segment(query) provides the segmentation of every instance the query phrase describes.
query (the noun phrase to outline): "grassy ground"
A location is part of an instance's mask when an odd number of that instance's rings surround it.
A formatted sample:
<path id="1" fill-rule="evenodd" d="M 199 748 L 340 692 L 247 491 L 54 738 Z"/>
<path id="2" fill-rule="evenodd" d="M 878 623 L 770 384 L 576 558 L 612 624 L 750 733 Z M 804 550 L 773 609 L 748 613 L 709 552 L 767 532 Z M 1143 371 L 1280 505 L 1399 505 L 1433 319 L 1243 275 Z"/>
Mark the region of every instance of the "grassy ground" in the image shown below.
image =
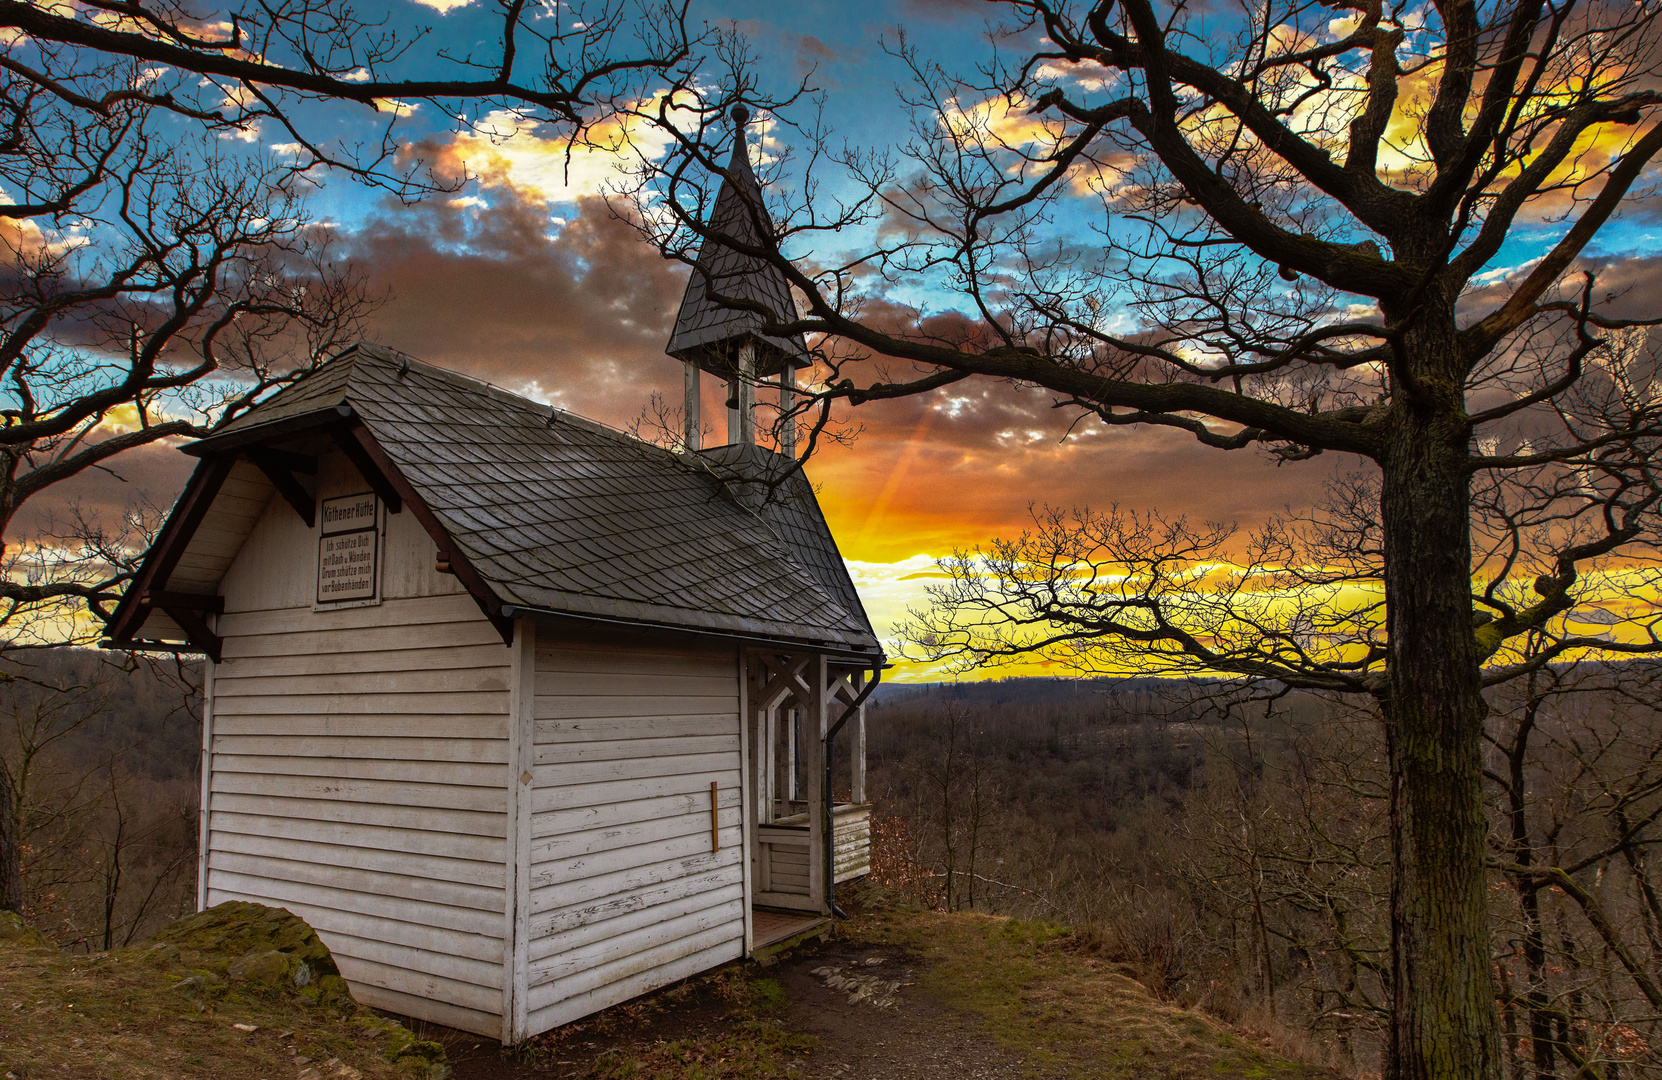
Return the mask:
<path id="1" fill-rule="evenodd" d="M 753 965 L 734 965 L 550 1033 L 516 1050 L 457 1063 L 458 1080 L 546 1077 L 574 1080 L 768 1080 L 775 1078 L 895 1075 L 894 1064 L 872 1056 L 872 1043 L 904 1050 L 914 1061 L 946 1060 L 938 1074 L 951 1076 L 955 1061 L 994 1069 L 985 1075 L 1106 1080 L 1215 1080 L 1331 1080 L 1333 1073 L 1280 1055 L 1200 1013 L 1158 1001 L 1120 967 L 1092 954 L 1058 925 L 970 915 L 874 910 L 839 923 L 835 941 L 801 950 L 765 973 Z M 908 977 L 893 1006 L 851 1003 L 845 994 L 823 992 L 825 965 L 895 974 L 899 963 Z M 943 1014 L 962 1018 L 958 1024 L 942 1024 Z M 886 967 L 865 968 L 882 956 Z"/>
<path id="2" fill-rule="evenodd" d="M 8 1080 L 146 1080 L 185 1077 L 221 1080 L 387 1080 L 444 1075 L 448 1069 L 419 1054 L 396 1065 L 382 1055 L 411 1041 L 408 1032 L 342 1000 L 322 978 L 307 977 L 311 995 L 295 985 L 293 960 L 279 962 L 277 949 L 226 954 L 168 942 L 88 955 L 65 953 L 12 921 L 0 926 L 0 1073 Z"/>
<path id="3" fill-rule="evenodd" d="M 998 1066 L 987 1076 L 1191 1080 L 1320 1080 L 1332 1074 L 1282 1057 L 1198 1013 L 1157 1001 L 1119 967 L 1096 956 L 1056 925 L 976 916 L 873 910 L 839 924 L 836 941 L 803 949 L 771 970 L 737 964 L 605 1012 L 508 1051 L 484 1044 L 456 1062 L 458 1080 L 530 1080 L 536 1076 L 596 1080 L 753 1080 L 869 1074 L 885 1061 L 934 1061 L 941 1076 L 967 1063 Z M 0 920 L 0 1080 L 146 1080 L 185 1077 L 233 1080 L 436 1080 L 448 1071 L 440 1056 L 401 1027 L 356 1007 L 343 994 L 327 953 L 298 919 L 272 928 L 269 911 L 248 904 L 241 921 L 193 916 L 157 943 L 104 954 L 64 954 L 38 936 Z M 900 987 L 894 1003 L 880 1006 L 829 988 L 828 965 L 878 973 Z"/>
<path id="4" fill-rule="evenodd" d="M 1052 924 L 974 915 L 877 911 L 861 915 L 839 927 L 853 943 L 908 949 L 921 960 L 917 987 L 950 1007 L 982 1018 L 986 1034 L 1022 1056 L 1036 1074 L 1110 1080 L 1158 1077 L 1180 1080 L 1235 1076 L 1248 1080 L 1314 1080 L 1331 1075 L 1320 1068 L 1282 1058 L 1198 1012 L 1159 1002 L 1120 968 L 1078 947 L 1065 928 Z"/>

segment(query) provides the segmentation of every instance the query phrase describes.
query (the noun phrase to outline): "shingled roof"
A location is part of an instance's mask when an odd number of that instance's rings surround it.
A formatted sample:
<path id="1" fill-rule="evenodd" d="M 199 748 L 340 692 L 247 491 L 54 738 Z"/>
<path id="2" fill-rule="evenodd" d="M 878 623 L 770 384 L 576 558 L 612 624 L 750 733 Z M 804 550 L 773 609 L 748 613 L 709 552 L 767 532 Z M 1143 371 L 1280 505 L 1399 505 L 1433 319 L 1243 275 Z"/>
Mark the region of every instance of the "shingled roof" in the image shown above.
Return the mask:
<path id="1" fill-rule="evenodd" d="M 547 613 L 794 643 L 878 656 L 881 651 L 809 486 L 797 476 L 770 503 L 751 507 L 718 461 L 671 452 L 477 381 L 371 345 L 357 345 L 190 449 L 204 458 L 235 451 L 268 433 L 289 437 L 308 422 L 359 422 L 501 607 L 492 617 Z"/>
<path id="2" fill-rule="evenodd" d="M 791 322 L 798 316 L 785 277 L 778 268 L 712 239 L 705 242 L 695 261 L 667 349 L 668 355 L 718 371 L 732 362 L 727 353 L 748 337 L 764 346 L 757 358 L 757 375 L 767 375 L 779 370 L 786 361 L 802 368 L 810 364 L 804 336 L 775 337 L 757 332 L 765 322 Z M 737 127 L 732 155 L 708 224 L 710 229 L 748 246 L 763 247 L 773 239 L 764 238 L 758 226 L 771 232 L 772 226 L 763 202 L 761 187 L 751 167 L 741 120 Z M 717 295 L 756 303 L 772 315 L 770 319 L 757 311 L 723 306 Z"/>

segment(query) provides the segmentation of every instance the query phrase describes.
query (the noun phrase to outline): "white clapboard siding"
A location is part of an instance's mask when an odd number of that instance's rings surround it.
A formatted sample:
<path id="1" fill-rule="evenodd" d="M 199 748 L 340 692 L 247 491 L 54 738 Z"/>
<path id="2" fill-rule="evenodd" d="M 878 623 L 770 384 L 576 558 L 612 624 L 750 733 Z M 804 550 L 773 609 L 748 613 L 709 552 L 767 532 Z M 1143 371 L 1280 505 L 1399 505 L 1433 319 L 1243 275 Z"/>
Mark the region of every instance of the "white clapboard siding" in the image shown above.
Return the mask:
<path id="1" fill-rule="evenodd" d="M 734 886 L 728 874 L 719 869 L 702 875 L 677 878 L 666 883 L 604 898 L 594 903 L 568 906 L 532 919 L 532 958 L 550 954 L 561 946 L 573 946 L 602 937 L 616 929 L 613 920 L 636 914 L 644 921 L 656 921 L 659 906 L 712 892 L 732 892 L 736 887 L 741 895 L 743 886 Z"/>
<path id="2" fill-rule="evenodd" d="M 537 814 L 579 808 L 604 807 L 610 802 L 621 797 L 629 800 L 688 795 L 695 798 L 702 792 L 707 813 L 709 780 L 714 779 L 723 787 L 737 780 L 737 767 L 721 775 L 709 776 L 699 773 L 633 779 L 622 789 L 616 781 L 575 784 L 541 788 L 534 793 L 534 809 Z M 543 772 L 544 778 L 557 775 L 551 768 Z"/>
<path id="3" fill-rule="evenodd" d="M 651 944 L 633 941 L 627 951 L 598 953 L 610 959 L 578 969 L 563 978 L 534 982 L 530 994 L 530 1008 L 537 1011 L 566 997 L 587 995 L 626 980 L 633 976 L 661 969 L 679 959 L 730 942 L 737 946 L 735 955 L 743 950 L 742 914 L 734 910 L 731 918 L 720 924 L 695 932 L 690 928 L 697 916 L 690 916 L 661 924 L 663 932 L 650 937 Z M 638 995 L 648 988 L 634 990 L 621 1000 Z"/>
<path id="4" fill-rule="evenodd" d="M 510 652 L 476 605 L 450 578 L 432 572 L 436 549 L 409 512 L 388 516 L 380 604 L 314 611 L 317 539 L 283 500 L 271 499 L 224 578 L 223 661 L 216 666 L 207 869 L 209 903 L 240 898 L 286 907 L 316 927 L 360 1001 L 487 1035 L 501 1034 L 505 961 L 511 945 L 505 936 Z M 326 457 L 319 483 L 324 497 L 363 488 Z"/>
<path id="5" fill-rule="evenodd" d="M 834 810 L 833 879 L 838 884 L 868 874 L 870 869 L 870 805 L 841 805 Z"/>
<path id="6" fill-rule="evenodd" d="M 501 886 L 490 884 L 501 863 L 465 858 L 478 848 L 463 849 L 438 860 L 426 854 L 439 834 L 412 834 L 427 839 L 423 842 L 405 840 L 413 850 L 367 849 L 361 844 L 319 843 L 304 836 L 310 829 L 286 828 L 274 833 L 262 833 L 260 822 L 239 823 L 241 831 L 235 835 L 235 851 L 248 856 L 303 862 L 317 866 L 369 871 L 390 877 L 401 876 L 418 880 L 423 891 L 414 895 L 454 904 L 465 904 L 461 899 L 451 899 L 445 888 L 450 882 L 464 887 L 463 892 L 455 895 L 475 898 L 471 906 L 487 910 L 500 902 Z M 414 886 L 396 883 L 381 886 L 395 892 Z M 221 828 L 222 840 L 228 835 L 228 826 Z M 364 832 L 358 833 L 365 840 L 373 838 Z"/>
<path id="7" fill-rule="evenodd" d="M 719 940 L 713 946 L 688 954 L 682 954 L 657 966 L 629 974 L 596 990 L 553 1000 L 548 987 L 543 987 L 533 998 L 529 1021 L 530 1030 L 540 1032 L 576 1020 L 614 1004 L 739 958 L 745 953 L 742 935 L 730 941 Z M 540 999 L 552 999 L 546 1004 L 539 1004 Z"/>
<path id="8" fill-rule="evenodd" d="M 590 1013 L 743 954 L 744 929 L 743 837 L 737 659 L 733 648 L 564 641 L 551 634 L 538 639 L 535 688 L 530 887 L 529 1023 L 533 1033 Z M 715 782 L 718 850 L 712 850 L 710 783 Z"/>
<path id="9" fill-rule="evenodd" d="M 809 886 L 809 852 L 807 847 L 788 846 L 779 842 L 766 845 L 770 857 L 769 876 L 772 891 L 807 893 Z"/>
<path id="10" fill-rule="evenodd" d="M 506 766 L 502 739 L 449 738 L 440 739 L 381 737 L 319 736 L 308 739 L 308 748 L 312 754 L 333 759 L 357 759 L 374 762 L 400 761 L 428 761 L 465 762 Z M 216 744 L 216 752 L 228 755 L 279 755 L 289 752 L 293 745 L 287 736 L 243 735 L 223 735 Z"/>
<path id="11" fill-rule="evenodd" d="M 213 830 L 228 836 L 282 837 L 380 852 L 440 856 L 434 862 L 433 874 L 451 871 L 463 875 L 475 873 L 466 866 L 471 861 L 498 867 L 504 865 L 505 848 L 501 838 L 484 838 L 475 833 L 460 833 L 421 829 L 412 825 L 383 826 L 355 821 L 302 820 L 296 817 L 241 813 L 220 809 L 215 799 Z"/>

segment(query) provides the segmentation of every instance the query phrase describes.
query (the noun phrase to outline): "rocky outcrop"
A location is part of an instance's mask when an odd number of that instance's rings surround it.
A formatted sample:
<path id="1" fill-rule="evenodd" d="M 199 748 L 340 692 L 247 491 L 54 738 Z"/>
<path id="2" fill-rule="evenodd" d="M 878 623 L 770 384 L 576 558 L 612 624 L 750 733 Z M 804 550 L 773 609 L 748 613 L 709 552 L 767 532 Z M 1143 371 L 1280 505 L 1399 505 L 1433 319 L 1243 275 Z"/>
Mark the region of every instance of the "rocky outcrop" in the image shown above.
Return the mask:
<path id="1" fill-rule="evenodd" d="M 293 994 L 316 1004 L 346 1012 L 386 1059 L 433 1080 L 450 1075 L 442 1045 L 418 1038 L 398 1022 L 358 1007 L 327 946 L 306 922 L 285 909 L 234 900 L 177 921 L 158 933 L 143 950 L 176 961 L 195 972 L 173 988 L 202 1008 L 230 993 L 253 997 Z"/>
<path id="2" fill-rule="evenodd" d="M 351 1008 L 351 994 L 329 951 L 309 925 L 286 910 L 248 902 L 226 902 L 169 925 L 152 939 L 146 950 L 165 953 L 191 968 L 201 969 L 224 984 L 254 994 L 295 993 L 319 1004 Z M 207 986 L 211 980 L 205 978 L 197 990 Z"/>

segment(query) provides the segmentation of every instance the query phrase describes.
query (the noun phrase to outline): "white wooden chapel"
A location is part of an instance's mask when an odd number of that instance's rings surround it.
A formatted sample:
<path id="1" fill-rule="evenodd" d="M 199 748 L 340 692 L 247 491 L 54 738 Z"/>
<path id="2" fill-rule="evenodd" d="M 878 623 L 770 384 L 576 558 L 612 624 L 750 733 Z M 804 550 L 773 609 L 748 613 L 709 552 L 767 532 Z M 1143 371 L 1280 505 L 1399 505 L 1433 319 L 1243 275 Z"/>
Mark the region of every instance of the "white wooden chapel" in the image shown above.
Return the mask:
<path id="1" fill-rule="evenodd" d="M 288 908 L 315 926 L 364 1003 L 514 1042 L 748 953 L 830 914 L 832 885 L 867 871 L 863 691 L 884 657 L 809 485 L 789 470 L 790 438 L 776 452 L 754 445 L 754 388 L 767 381 L 790 407 L 804 342 L 759 335 L 764 314 L 715 302 L 737 292 L 788 316 L 789 293 L 778 273 L 711 243 L 695 267 L 668 351 L 685 363 L 690 419 L 685 447 L 667 451 L 474 380 L 369 344 L 353 347 L 187 451 L 201 461 L 111 622 L 110 646 L 207 654 L 199 905 L 241 898 Z M 741 133 L 712 219 L 732 235 L 768 227 Z M 729 446 L 701 448 L 696 402 L 701 371 L 729 381 Z M 842 721 L 849 736 L 849 800 L 830 805 L 823 736 Z"/>

